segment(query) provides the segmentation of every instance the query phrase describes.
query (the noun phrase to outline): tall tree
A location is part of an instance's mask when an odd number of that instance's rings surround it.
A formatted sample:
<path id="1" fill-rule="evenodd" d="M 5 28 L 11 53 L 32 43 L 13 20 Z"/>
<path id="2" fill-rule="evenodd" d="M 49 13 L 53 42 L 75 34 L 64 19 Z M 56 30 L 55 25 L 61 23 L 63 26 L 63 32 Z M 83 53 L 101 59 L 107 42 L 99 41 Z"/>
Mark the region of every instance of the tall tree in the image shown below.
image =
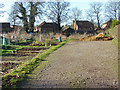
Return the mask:
<path id="1" fill-rule="evenodd" d="M 82 11 L 76 7 L 72 9 L 72 16 L 71 17 L 75 20 L 80 20 L 82 15 Z"/>
<path id="2" fill-rule="evenodd" d="M 11 9 L 11 11 L 9 15 L 9 21 L 14 25 L 16 25 L 17 21 L 18 17 L 17 19 L 18 9 L 18 4 L 19 3 L 15 2 Z"/>
<path id="3" fill-rule="evenodd" d="M 113 19 L 117 19 L 118 13 L 118 12 L 120 8 L 117 7 L 119 7 L 119 3 L 115 1 L 110 1 L 106 3 L 105 8 L 105 15 L 108 19 L 113 18 Z"/>
<path id="4" fill-rule="evenodd" d="M 89 20 L 94 24 L 95 23 L 94 20 L 94 16 L 91 10 L 92 9 L 90 9 L 86 11 L 86 16 L 88 20 Z"/>
<path id="5" fill-rule="evenodd" d="M 35 21 L 36 17 L 40 16 L 42 13 L 42 9 L 40 9 L 44 6 L 43 5 L 42 6 L 43 2 L 27 2 L 25 3 L 21 2 L 17 2 L 18 10 L 17 15 L 14 16 L 17 16 L 21 21 L 22 19 L 24 30 L 29 33 L 29 32 L 33 32 L 34 26 Z M 15 11 L 15 8 L 12 9 Z"/>
<path id="6" fill-rule="evenodd" d="M 48 19 L 52 20 L 52 21 L 57 23 L 59 27 L 60 32 L 61 30 L 61 23 L 66 21 L 68 18 L 68 16 L 69 8 L 68 8 L 70 3 L 68 2 L 64 2 L 62 1 L 60 2 L 56 0 L 55 2 L 48 2 L 48 10 L 46 14 L 48 18 Z"/>
<path id="7" fill-rule="evenodd" d="M 28 32 L 29 32 L 28 21 L 27 12 L 25 7 L 24 7 L 22 2 L 20 3 L 19 4 L 19 11 L 21 14 L 21 16 L 17 15 L 17 17 L 18 17 L 23 21 L 23 25 L 25 26 L 23 26 L 25 31 Z"/>
<path id="8" fill-rule="evenodd" d="M 93 13 L 93 14 L 96 18 L 98 26 L 98 29 L 100 29 L 100 21 L 102 8 L 102 3 L 98 2 L 95 2 L 90 4 L 91 13 Z"/>
<path id="9" fill-rule="evenodd" d="M 44 7 L 43 6 L 43 3 L 39 2 L 30 2 L 30 9 L 29 22 L 29 31 L 32 32 L 34 28 L 35 17 L 39 14 L 42 14 L 42 11 L 40 6 Z"/>

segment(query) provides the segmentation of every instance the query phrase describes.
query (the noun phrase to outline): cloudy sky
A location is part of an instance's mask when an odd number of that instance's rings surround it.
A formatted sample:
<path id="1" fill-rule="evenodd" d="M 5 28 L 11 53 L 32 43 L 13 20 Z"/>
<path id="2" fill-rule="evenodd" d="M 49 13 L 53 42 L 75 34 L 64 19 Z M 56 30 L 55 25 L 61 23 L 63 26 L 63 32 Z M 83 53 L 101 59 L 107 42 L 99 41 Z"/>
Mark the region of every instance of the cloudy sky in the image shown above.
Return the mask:
<path id="1" fill-rule="evenodd" d="M 63 0 L 65 1 L 69 1 L 70 3 L 70 8 L 77 7 L 82 10 L 82 19 L 85 20 L 86 20 L 85 12 L 88 8 L 89 9 L 90 4 L 89 6 L 89 4 L 92 2 L 103 2 L 104 3 L 109 1 L 107 0 Z M 10 13 L 11 7 L 12 6 L 14 2 L 19 1 L 28 1 L 26 0 L 1 0 L 0 4 L 1 3 L 3 3 L 5 6 L 1 8 L 0 6 L 0 11 L 6 11 L 1 13 L 0 14 L 0 22 L 8 22 L 8 16 L 9 18 L 8 14 Z M 55 1 L 53 0 L 51 0 L 51 1 Z M 38 1 L 40 0 L 35 0 Z M 46 0 L 48 1 L 50 1 L 48 0 Z"/>

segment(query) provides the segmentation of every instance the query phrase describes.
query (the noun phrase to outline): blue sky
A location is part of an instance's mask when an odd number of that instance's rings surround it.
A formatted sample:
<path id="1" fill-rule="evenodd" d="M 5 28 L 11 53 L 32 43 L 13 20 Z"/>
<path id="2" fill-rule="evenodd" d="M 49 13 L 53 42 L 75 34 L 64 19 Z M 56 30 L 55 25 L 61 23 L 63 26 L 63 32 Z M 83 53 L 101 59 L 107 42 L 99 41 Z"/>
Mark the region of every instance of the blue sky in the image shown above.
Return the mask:
<path id="1" fill-rule="evenodd" d="M 107 2 L 108 0 L 64 0 L 64 1 L 69 1 L 70 2 L 70 8 L 77 7 L 82 10 L 82 20 L 86 20 L 85 11 L 88 9 L 88 10 L 90 5 L 89 5 L 91 2 L 103 2 L 104 3 Z M 4 14 L 1 15 L 4 15 L 4 17 L 0 17 L 0 22 L 8 22 L 8 18 L 9 17 L 8 14 L 10 11 L 11 10 L 11 7 L 15 1 L 18 1 L 18 0 L 2 0 L 0 3 L 2 3 L 5 4 L 5 7 L 2 8 L 0 8 L 0 10 L 3 10 L 4 11 L 4 10 L 7 11 Z M 25 1 L 25 0 L 21 0 L 21 1 Z M 46 1 L 49 1 L 49 0 Z M 54 1 L 54 0 L 51 0 Z M 19 0 L 20 1 L 20 0 Z M 38 1 L 38 0 L 37 0 Z"/>

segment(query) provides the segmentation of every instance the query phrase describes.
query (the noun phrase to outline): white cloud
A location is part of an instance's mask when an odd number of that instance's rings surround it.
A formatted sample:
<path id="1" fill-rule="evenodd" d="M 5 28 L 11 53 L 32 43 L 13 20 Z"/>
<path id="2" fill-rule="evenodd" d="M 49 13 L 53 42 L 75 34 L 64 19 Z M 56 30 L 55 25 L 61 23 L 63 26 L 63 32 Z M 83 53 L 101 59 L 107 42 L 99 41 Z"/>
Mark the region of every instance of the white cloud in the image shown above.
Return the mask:
<path id="1" fill-rule="evenodd" d="M 8 22 L 8 14 L 6 13 L 2 13 L 4 14 L 1 14 L 0 18 L 0 22 Z"/>

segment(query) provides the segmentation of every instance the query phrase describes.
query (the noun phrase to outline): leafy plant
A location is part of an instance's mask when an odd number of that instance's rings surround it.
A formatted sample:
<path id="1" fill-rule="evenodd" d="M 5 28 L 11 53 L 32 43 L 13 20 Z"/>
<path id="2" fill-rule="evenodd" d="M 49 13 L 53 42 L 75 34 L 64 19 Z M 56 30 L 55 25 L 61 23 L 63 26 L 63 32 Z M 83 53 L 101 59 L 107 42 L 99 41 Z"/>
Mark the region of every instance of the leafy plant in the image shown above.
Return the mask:
<path id="1" fill-rule="evenodd" d="M 120 24 L 120 20 L 115 19 L 111 21 L 113 22 L 112 23 L 111 28 L 113 28 L 117 25 Z"/>

